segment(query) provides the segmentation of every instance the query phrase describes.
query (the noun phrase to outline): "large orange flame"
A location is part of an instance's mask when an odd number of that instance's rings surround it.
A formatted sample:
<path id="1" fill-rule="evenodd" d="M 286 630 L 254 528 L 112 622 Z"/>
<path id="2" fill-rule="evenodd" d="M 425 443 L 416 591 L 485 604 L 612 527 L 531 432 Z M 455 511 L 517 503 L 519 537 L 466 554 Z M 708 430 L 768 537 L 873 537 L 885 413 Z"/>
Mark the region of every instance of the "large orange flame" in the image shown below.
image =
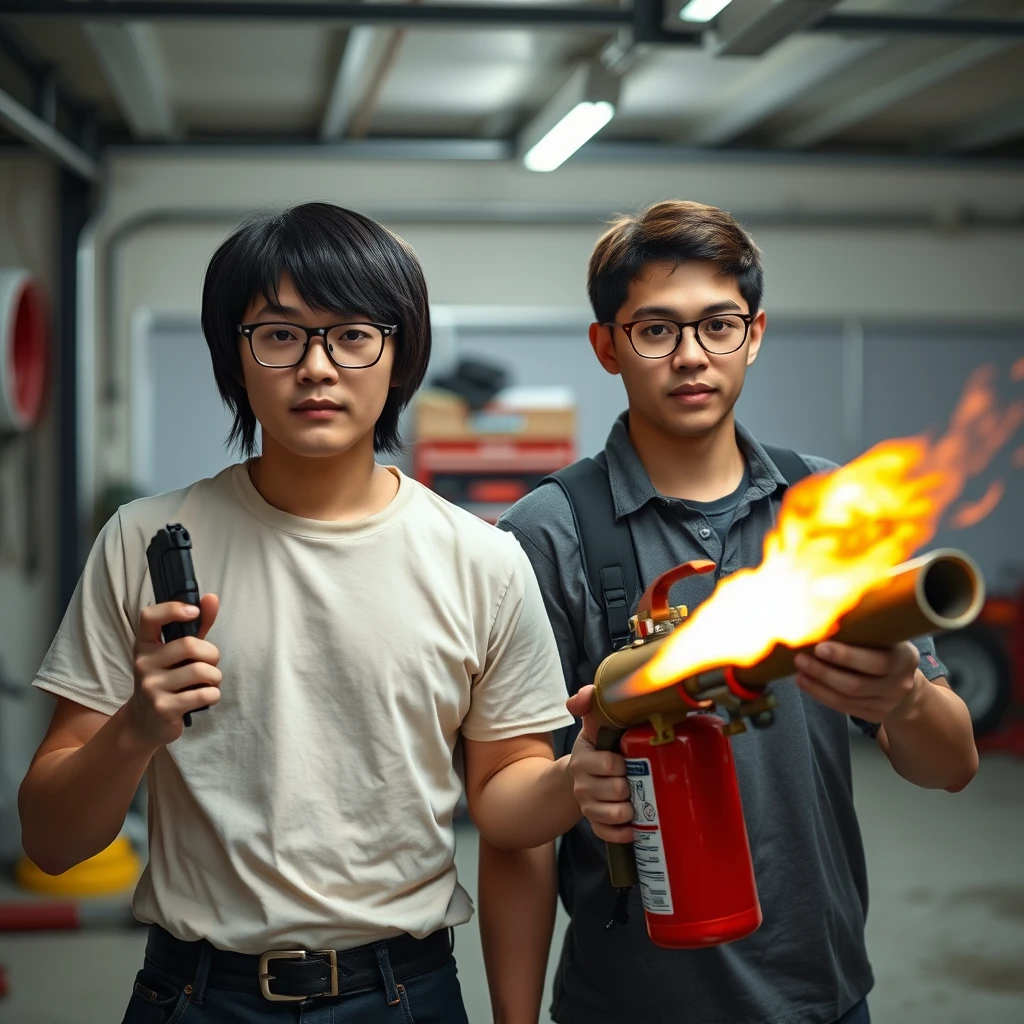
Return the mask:
<path id="1" fill-rule="evenodd" d="M 911 556 L 934 535 L 944 512 L 961 493 L 968 478 L 981 472 L 1024 420 L 1024 400 L 1018 398 L 1002 410 L 994 389 L 995 370 L 983 366 L 970 377 L 945 434 L 933 444 L 926 435 L 882 442 L 852 462 L 828 474 L 807 477 L 786 493 L 775 528 L 766 536 L 762 565 L 727 577 L 692 616 L 626 684 L 630 696 L 658 690 L 706 669 L 723 666 L 748 667 L 765 658 L 777 643 L 797 648 L 831 636 L 839 621 L 888 570 Z M 997 504 L 1003 488 L 996 483 L 981 501 L 961 508 L 957 517 L 963 525 L 973 524 Z"/>

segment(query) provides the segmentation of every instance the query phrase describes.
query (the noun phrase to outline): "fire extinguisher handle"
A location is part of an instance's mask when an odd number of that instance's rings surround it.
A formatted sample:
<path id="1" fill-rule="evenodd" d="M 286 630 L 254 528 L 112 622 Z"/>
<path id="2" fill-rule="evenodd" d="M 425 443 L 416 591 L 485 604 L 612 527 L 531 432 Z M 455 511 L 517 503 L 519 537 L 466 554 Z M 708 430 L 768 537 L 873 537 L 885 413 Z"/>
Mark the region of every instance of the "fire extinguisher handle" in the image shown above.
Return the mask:
<path id="1" fill-rule="evenodd" d="M 617 889 L 628 888 L 638 883 L 638 877 L 634 851 L 632 843 L 606 843 L 606 849 L 610 880 L 613 887 Z"/>
<path id="2" fill-rule="evenodd" d="M 606 855 L 611 883 L 616 889 L 627 888 L 639 883 L 634 851 L 632 843 L 606 843 Z M 596 745 L 596 749 L 618 752 L 620 741 L 624 731 L 603 726 L 599 729 Z"/>

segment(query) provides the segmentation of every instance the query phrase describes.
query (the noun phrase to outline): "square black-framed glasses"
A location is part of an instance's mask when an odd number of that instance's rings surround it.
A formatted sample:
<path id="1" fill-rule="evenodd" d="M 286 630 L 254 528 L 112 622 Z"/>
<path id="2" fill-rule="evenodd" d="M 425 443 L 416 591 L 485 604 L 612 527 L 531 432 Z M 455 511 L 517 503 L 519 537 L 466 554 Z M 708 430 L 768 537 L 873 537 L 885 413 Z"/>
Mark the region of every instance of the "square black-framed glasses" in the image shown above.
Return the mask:
<path id="1" fill-rule="evenodd" d="M 343 369 L 357 369 L 368 368 L 380 361 L 386 339 L 395 335 L 398 329 L 398 324 L 383 324 L 370 321 L 348 322 L 313 328 L 282 321 L 237 324 L 237 329 L 248 341 L 251 354 L 258 364 L 267 368 L 290 368 L 300 365 L 306 357 L 314 337 L 321 338 L 327 356 L 336 367 Z M 257 352 L 254 336 L 259 328 L 286 328 L 301 333 L 305 338 L 298 357 L 289 362 L 266 362 Z M 331 333 L 343 328 L 370 328 L 378 334 L 377 344 L 371 347 L 358 363 L 341 361 L 336 357 L 334 349 L 340 343 L 340 339 L 331 342 Z M 375 353 L 372 359 L 368 358 L 371 352 Z"/>
<path id="2" fill-rule="evenodd" d="M 625 323 L 604 322 L 603 326 L 622 328 L 637 356 L 649 359 L 667 358 L 673 354 L 680 344 L 684 327 L 694 328 L 696 340 L 703 350 L 714 355 L 730 354 L 740 349 L 746 340 L 755 315 L 747 313 L 720 313 L 703 317 L 693 321 L 681 322 L 662 317 L 642 319 Z M 634 328 L 646 324 L 655 327 L 675 327 L 675 340 L 670 349 L 654 353 L 642 351 L 633 335 Z M 728 341 L 728 347 L 715 346 L 714 332 L 702 326 L 717 322 L 727 324 L 734 321 L 742 322 L 743 330 L 739 332 L 737 323 Z M 647 339 L 653 346 L 661 338 Z M 662 336 L 667 341 L 671 334 Z"/>

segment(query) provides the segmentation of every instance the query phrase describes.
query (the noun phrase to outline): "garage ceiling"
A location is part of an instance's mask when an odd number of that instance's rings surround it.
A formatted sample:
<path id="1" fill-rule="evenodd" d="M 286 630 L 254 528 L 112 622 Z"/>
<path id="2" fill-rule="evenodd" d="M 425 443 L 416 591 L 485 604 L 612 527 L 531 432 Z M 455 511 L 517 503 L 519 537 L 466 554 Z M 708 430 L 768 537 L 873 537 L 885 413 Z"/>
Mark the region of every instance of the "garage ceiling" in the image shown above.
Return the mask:
<path id="1" fill-rule="evenodd" d="M 678 16 L 681 1 L 633 0 L 635 7 L 596 0 L 382 4 L 262 2 L 255 0 L 0 0 L 0 27 L 9 46 L 17 46 L 54 70 L 68 93 L 95 108 L 101 142 L 150 145 L 324 142 L 355 140 L 511 140 L 585 61 L 601 64 L 621 82 L 616 115 L 597 137 L 603 142 L 641 142 L 651 154 L 661 146 L 748 150 L 1016 157 L 1024 155 L 1024 7 L 1022 0 L 844 0 L 733 0 L 714 23 L 683 22 Z M 0 86 L 32 108 L 42 103 L 0 51 Z"/>

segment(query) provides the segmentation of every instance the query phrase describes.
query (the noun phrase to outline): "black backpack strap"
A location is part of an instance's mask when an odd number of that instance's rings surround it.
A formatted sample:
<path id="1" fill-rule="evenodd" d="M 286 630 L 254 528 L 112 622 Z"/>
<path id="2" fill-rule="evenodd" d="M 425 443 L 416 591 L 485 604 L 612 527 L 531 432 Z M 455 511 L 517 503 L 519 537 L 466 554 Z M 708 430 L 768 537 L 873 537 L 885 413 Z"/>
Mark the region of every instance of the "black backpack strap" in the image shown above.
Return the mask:
<path id="1" fill-rule="evenodd" d="M 764 450 L 790 487 L 813 472 L 798 454 L 792 450 L 763 445 Z"/>
<path id="2" fill-rule="evenodd" d="M 613 650 L 620 647 L 631 638 L 628 622 L 637 593 L 638 573 L 631 535 L 626 521 L 616 519 L 607 469 L 593 458 L 585 458 L 545 478 L 541 483 L 552 481 L 561 488 L 569 503 L 579 542 L 584 571 L 592 594 L 605 611 L 608 631 Z"/>
<path id="3" fill-rule="evenodd" d="M 584 570 L 592 595 L 605 611 L 608 632 L 613 651 L 631 639 L 628 622 L 634 602 L 638 596 L 639 574 L 631 536 L 626 520 L 616 519 L 606 466 L 592 458 L 585 458 L 544 478 L 540 483 L 554 482 L 561 488 L 569 503 L 579 543 Z M 793 450 L 765 446 L 765 451 L 790 486 L 813 472 L 800 456 Z"/>

